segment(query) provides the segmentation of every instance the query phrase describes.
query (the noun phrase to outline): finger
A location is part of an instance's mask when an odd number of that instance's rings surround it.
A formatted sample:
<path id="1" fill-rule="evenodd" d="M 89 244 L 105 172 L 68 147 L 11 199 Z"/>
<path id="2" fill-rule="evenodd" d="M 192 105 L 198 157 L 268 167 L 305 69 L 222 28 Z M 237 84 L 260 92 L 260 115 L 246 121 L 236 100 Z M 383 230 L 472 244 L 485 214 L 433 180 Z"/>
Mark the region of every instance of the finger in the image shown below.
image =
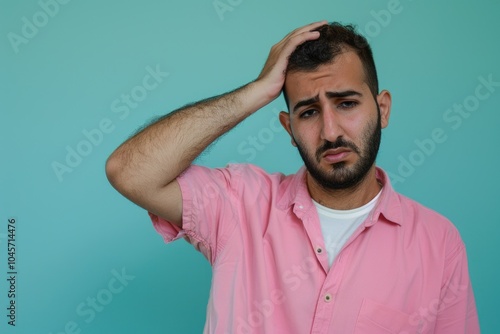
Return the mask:
<path id="1" fill-rule="evenodd" d="M 320 37 L 320 33 L 317 31 L 304 31 L 299 34 L 292 36 L 284 43 L 283 48 L 283 52 L 289 55 L 290 54 L 300 45 L 307 41 L 312 40 L 318 39 Z"/>
<path id="2" fill-rule="evenodd" d="M 289 37 L 306 32 L 312 31 L 313 30 L 324 25 L 328 24 L 328 21 L 324 20 L 316 22 L 314 22 L 304 26 L 298 28 L 294 30 L 286 36 Z"/>
<path id="3" fill-rule="evenodd" d="M 291 32 L 287 35 L 279 42 L 275 45 L 278 49 L 282 50 L 285 48 L 289 48 L 290 42 L 298 36 L 300 36 L 298 40 L 299 42 L 298 44 L 292 43 L 295 46 L 309 40 L 315 39 L 319 37 L 319 33 L 313 30 L 324 25 L 329 23 L 326 21 L 318 21 L 320 22 L 315 22 L 302 27 L 300 27 Z"/>
<path id="4" fill-rule="evenodd" d="M 276 45 L 281 47 L 282 48 L 289 43 L 291 39 L 304 34 L 305 32 L 306 34 L 307 38 L 301 41 L 303 42 L 309 39 L 314 39 L 320 36 L 314 32 L 312 34 L 308 34 L 311 32 L 315 29 L 329 23 L 325 19 L 324 21 L 320 21 L 309 24 L 305 26 L 300 27 L 294 30 L 284 37 L 284 38 Z"/>
<path id="5" fill-rule="evenodd" d="M 279 56 L 276 60 L 275 66 L 281 69 L 282 76 L 285 74 L 288 61 L 288 59 L 297 47 L 299 45 L 309 40 L 313 40 L 319 38 L 320 34 L 316 31 L 305 31 L 300 34 L 290 38 L 280 46 L 279 51 Z M 278 55 L 278 53 L 275 54 Z"/>

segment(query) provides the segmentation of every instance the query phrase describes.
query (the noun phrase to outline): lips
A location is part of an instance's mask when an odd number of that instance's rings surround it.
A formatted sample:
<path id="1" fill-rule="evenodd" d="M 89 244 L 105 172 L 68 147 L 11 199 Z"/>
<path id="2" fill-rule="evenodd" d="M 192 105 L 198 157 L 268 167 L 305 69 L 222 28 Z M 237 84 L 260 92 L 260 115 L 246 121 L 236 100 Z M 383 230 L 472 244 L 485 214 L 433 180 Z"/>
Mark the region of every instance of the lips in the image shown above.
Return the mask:
<path id="1" fill-rule="evenodd" d="M 326 150 L 322 155 L 322 158 L 326 160 L 329 163 L 337 163 L 342 161 L 346 159 L 347 157 L 352 151 L 347 148 L 341 147 L 339 148 Z"/>

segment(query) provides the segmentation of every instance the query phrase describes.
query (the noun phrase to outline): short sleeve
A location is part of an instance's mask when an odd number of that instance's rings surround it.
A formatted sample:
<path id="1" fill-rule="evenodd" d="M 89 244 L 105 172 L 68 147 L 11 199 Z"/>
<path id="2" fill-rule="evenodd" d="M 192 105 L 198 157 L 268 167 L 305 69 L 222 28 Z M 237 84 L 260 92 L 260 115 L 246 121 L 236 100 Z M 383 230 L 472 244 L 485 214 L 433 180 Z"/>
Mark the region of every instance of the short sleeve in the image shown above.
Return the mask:
<path id="1" fill-rule="evenodd" d="M 192 165 L 177 178 L 181 189 L 183 209 L 182 218 L 182 229 L 160 217 L 150 213 L 149 214 L 155 229 L 163 238 L 168 243 L 183 237 L 207 258 L 213 265 L 219 251 L 223 248 L 237 224 L 238 219 L 235 190 L 241 177 L 241 168 L 236 165 L 231 165 L 225 168 L 210 169 L 202 166 Z"/>

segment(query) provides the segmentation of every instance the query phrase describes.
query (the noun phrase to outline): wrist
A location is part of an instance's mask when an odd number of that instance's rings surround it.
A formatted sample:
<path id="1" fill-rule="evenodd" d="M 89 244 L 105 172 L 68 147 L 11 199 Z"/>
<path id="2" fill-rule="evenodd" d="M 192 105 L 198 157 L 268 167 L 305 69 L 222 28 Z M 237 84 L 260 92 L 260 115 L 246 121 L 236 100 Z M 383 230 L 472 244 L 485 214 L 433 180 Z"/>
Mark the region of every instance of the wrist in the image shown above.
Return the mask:
<path id="1" fill-rule="evenodd" d="M 257 110 L 263 107 L 271 102 L 277 98 L 281 93 L 281 89 L 279 90 L 271 87 L 261 80 L 257 80 L 248 84 L 248 92 L 249 96 L 254 103 L 253 107 Z"/>

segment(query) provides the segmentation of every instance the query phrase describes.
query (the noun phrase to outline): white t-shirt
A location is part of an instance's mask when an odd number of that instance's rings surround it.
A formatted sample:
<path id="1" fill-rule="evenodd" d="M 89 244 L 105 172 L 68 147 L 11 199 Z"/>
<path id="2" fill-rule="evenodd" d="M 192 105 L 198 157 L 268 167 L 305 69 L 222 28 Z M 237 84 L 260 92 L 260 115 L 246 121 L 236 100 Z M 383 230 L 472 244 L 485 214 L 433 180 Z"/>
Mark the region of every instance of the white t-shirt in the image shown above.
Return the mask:
<path id="1" fill-rule="evenodd" d="M 313 200 L 313 202 L 317 209 L 329 262 L 329 266 L 330 268 L 334 260 L 344 245 L 357 228 L 361 225 L 375 206 L 378 199 L 380 196 L 381 190 L 370 202 L 358 208 L 347 210 L 336 210 L 321 205 Z"/>

